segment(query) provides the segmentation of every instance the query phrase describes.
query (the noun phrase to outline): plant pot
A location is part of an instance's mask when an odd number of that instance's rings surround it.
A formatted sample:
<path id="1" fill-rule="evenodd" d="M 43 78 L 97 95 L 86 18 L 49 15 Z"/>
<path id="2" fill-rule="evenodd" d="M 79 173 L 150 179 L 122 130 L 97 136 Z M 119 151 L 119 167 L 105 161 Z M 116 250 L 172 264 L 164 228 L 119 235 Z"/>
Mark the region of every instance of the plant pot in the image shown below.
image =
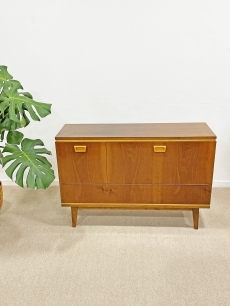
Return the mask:
<path id="1" fill-rule="evenodd" d="M 2 183 L 0 180 L 0 209 L 1 209 L 3 201 L 3 192 L 2 187 Z"/>

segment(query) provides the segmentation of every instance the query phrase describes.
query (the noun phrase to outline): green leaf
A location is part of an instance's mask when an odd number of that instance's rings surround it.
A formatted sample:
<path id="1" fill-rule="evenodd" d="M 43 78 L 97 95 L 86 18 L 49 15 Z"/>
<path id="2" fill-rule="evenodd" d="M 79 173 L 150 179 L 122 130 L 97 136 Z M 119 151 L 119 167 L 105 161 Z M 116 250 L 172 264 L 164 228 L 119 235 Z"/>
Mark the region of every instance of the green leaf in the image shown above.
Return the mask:
<path id="1" fill-rule="evenodd" d="M 24 135 L 21 132 L 17 131 L 9 131 L 7 135 L 7 143 L 10 144 L 20 144 L 22 140 Z"/>
<path id="2" fill-rule="evenodd" d="M 2 142 L 4 139 L 5 130 L 1 130 L 3 131 L 0 131 L 0 141 Z"/>
<path id="3" fill-rule="evenodd" d="M 23 89 L 23 88 L 20 82 L 16 80 L 11 80 L 6 83 L 5 84 L 6 86 L 4 87 L 7 87 L 11 89 L 11 92 L 17 92 L 18 89 Z"/>
<path id="4" fill-rule="evenodd" d="M 30 121 L 27 116 L 24 110 L 23 111 L 23 118 L 25 121 L 25 128 L 28 124 L 29 126 Z"/>
<path id="5" fill-rule="evenodd" d="M 37 146 L 44 146 L 43 142 L 39 139 L 33 140 L 25 138 L 21 144 L 21 150 L 17 145 L 9 144 L 6 145 L 3 151 L 3 153 L 7 152 L 12 154 L 4 156 L 2 162 L 4 167 L 8 162 L 13 161 L 10 166 L 6 170 L 6 174 L 13 180 L 13 174 L 16 173 L 16 179 L 15 181 L 19 186 L 24 187 L 24 183 L 25 171 L 28 167 L 29 171 L 26 180 L 26 184 L 28 188 L 35 189 L 46 189 L 53 181 L 55 177 L 54 172 L 51 168 L 52 166 L 50 162 L 46 158 L 39 154 L 51 154 L 51 152 L 44 148 L 34 148 Z"/>
<path id="6" fill-rule="evenodd" d="M 0 81 L 4 81 L 9 80 L 13 78 L 13 76 L 8 73 L 7 68 L 6 66 L 0 66 Z"/>
<path id="7" fill-rule="evenodd" d="M 1 149 L 0 151 L 0 163 L 2 166 L 2 161 L 3 155 Z"/>
<path id="8" fill-rule="evenodd" d="M 13 92 L 11 88 L 10 90 L 5 90 L 5 93 L 8 97 L 10 99 L 9 116 L 10 119 L 16 122 L 18 122 L 22 121 L 24 116 L 24 112 L 21 110 L 28 111 L 32 119 L 36 121 L 40 121 L 40 116 L 41 118 L 45 117 L 51 113 L 51 104 L 44 103 L 40 102 L 37 102 L 30 98 L 29 97 L 17 92 Z M 21 119 L 18 119 L 16 115 L 18 110 L 19 111 Z"/>
<path id="9" fill-rule="evenodd" d="M 10 102 L 8 98 L 2 98 L 2 100 L 1 98 L 2 102 L 0 102 L 0 116 L 3 117 L 4 117 L 4 113 L 8 106 L 9 106 L 9 102 Z"/>
<path id="10" fill-rule="evenodd" d="M 7 117 L 5 117 L 5 118 L 0 124 L 0 131 L 5 130 L 16 130 L 22 127 L 21 123 L 17 123 L 11 120 Z"/>
<path id="11" fill-rule="evenodd" d="M 19 90 L 23 88 L 20 82 L 11 78 L 13 78 L 8 72 L 6 66 L 0 66 L 0 104 L 2 104 L 0 107 L 0 115 L 3 119 L 5 117 L 7 112 L 9 115 L 9 119 L 16 123 L 20 123 L 20 126 L 23 127 L 29 124 L 30 121 L 26 115 L 27 112 L 34 121 L 40 121 L 40 117 L 41 118 L 45 117 L 51 113 L 51 104 L 44 103 L 35 101 L 32 96 L 29 92 L 20 92 Z"/>
<path id="12" fill-rule="evenodd" d="M 20 93 L 27 97 L 31 99 L 33 99 L 33 96 L 28 92 L 22 92 Z"/>

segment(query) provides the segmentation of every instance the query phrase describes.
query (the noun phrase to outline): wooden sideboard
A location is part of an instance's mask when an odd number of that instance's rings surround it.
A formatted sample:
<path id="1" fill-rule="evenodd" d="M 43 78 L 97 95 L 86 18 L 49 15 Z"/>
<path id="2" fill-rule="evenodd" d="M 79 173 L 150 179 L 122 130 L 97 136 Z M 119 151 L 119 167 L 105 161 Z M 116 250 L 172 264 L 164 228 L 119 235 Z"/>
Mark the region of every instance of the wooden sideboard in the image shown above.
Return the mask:
<path id="1" fill-rule="evenodd" d="M 148 124 L 68 124 L 63 127 L 56 137 L 56 147 L 61 197 L 62 206 L 71 207 L 72 217 L 72 227 L 76 226 L 78 209 L 94 208 L 129 209 L 170 209 L 193 210 L 194 229 L 198 229 L 199 208 L 210 208 L 216 141 L 216 137 L 206 123 L 150 123 Z"/>

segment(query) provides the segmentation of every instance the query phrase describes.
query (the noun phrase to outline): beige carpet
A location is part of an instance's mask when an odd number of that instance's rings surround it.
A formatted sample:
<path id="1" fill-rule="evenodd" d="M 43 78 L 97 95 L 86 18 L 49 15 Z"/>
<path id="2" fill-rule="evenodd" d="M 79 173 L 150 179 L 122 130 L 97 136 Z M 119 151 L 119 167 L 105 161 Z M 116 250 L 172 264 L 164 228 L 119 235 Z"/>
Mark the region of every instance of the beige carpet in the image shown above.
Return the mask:
<path id="1" fill-rule="evenodd" d="M 30 191 L 14 187 L 4 187 L 4 203 L 0 215 L 0 306 L 38 305 L 117 306 L 135 305 L 142 306 L 163 305 L 230 306 L 230 188 L 217 188 L 213 190 L 211 210 L 200 210 L 199 230 L 193 230 L 192 212 L 168 211 L 123 211 L 101 210 L 80 210 L 76 229 L 71 227 L 70 208 L 61 208 L 58 187 L 52 187 L 46 191 Z"/>

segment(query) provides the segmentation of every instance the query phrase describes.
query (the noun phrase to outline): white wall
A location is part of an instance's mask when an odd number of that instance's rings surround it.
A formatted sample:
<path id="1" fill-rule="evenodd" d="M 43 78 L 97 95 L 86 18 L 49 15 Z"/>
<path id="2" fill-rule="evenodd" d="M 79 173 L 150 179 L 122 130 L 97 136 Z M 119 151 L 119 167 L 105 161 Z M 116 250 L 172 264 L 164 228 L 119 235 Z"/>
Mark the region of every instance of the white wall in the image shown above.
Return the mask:
<path id="1" fill-rule="evenodd" d="M 57 173 L 54 137 L 65 123 L 173 122 L 207 122 L 217 135 L 218 141 L 214 178 L 215 186 L 230 186 L 230 46 L 230 4 L 229 0 L 100 0 L 14 0 L 8 1 L 0 0 L 0 64 L 8 66 L 9 72 L 20 81 L 26 90 L 32 93 L 37 101 L 52 103 L 52 114 L 38 123 L 34 123 L 23 131 L 29 138 L 41 138 L 53 153 L 51 160 Z M 7 179 L 5 173 L 1 170 L 1 179 Z"/>

